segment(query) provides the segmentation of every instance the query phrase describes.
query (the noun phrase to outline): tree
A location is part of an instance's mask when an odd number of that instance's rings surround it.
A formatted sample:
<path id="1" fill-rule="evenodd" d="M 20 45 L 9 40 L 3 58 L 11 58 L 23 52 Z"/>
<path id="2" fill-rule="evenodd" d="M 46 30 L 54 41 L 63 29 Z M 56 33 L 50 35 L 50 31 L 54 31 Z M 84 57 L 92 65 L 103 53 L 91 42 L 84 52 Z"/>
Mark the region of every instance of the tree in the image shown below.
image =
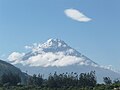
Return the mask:
<path id="1" fill-rule="evenodd" d="M 112 79 L 111 81 L 110 77 L 103 77 L 103 80 L 106 85 L 108 85 L 112 84 Z"/>
<path id="2" fill-rule="evenodd" d="M 28 80 L 28 85 L 41 86 L 43 82 L 43 80 L 42 75 L 38 74 L 38 77 L 35 73 L 34 75 L 29 77 Z"/>
<path id="3" fill-rule="evenodd" d="M 81 73 L 79 76 L 79 84 L 78 82 L 79 87 L 87 87 L 85 86 L 90 87 L 94 87 L 95 86 L 97 82 L 95 74 L 95 71 L 91 71 L 90 73 Z"/>
<path id="4" fill-rule="evenodd" d="M 48 78 L 47 84 L 49 85 L 47 86 L 51 88 L 56 87 L 56 83 L 53 76 L 50 74 Z"/>
<path id="5" fill-rule="evenodd" d="M 120 80 L 118 79 L 116 79 L 112 82 L 114 82 L 114 84 L 120 84 Z"/>
<path id="6" fill-rule="evenodd" d="M 28 84 L 29 85 L 33 85 L 33 77 L 32 76 L 28 77 L 27 85 Z"/>
<path id="7" fill-rule="evenodd" d="M 37 81 L 37 85 L 40 86 L 41 86 L 43 82 L 43 78 L 42 75 L 38 74 Z"/>

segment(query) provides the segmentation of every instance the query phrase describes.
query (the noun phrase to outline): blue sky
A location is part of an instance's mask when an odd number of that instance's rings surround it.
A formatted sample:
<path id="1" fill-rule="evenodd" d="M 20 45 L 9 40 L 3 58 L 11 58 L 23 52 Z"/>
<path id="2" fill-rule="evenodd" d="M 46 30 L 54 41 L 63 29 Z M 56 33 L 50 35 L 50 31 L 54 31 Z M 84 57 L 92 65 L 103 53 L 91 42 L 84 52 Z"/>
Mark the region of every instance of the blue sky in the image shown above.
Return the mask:
<path id="1" fill-rule="evenodd" d="M 8 59 L 6 59 L 11 52 L 16 51 L 22 52 L 24 51 L 24 47 L 25 45 L 29 45 L 33 43 L 43 42 L 50 38 L 56 38 L 64 40 L 67 43 L 72 47 L 76 49 L 90 58 L 94 61 L 100 64 L 105 65 L 111 65 L 116 68 L 118 69 L 120 68 L 119 64 L 120 64 L 120 14 L 120 4 L 119 6 L 120 0 L 66 0 L 0 0 L 0 58 L 6 60 Z M 83 13 L 88 17 L 92 19 L 91 21 L 87 22 L 80 22 L 72 19 L 66 16 L 64 11 L 67 9 L 75 9 L 82 12 Z"/>

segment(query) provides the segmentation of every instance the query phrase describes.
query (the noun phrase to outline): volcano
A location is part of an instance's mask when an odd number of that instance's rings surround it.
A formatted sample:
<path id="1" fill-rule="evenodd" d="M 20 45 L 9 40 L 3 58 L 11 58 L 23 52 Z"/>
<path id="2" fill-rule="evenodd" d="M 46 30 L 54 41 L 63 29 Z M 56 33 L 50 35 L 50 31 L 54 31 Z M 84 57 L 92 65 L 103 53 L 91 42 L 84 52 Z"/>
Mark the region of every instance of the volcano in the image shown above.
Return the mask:
<path id="1" fill-rule="evenodd" d="M 95 71 L 99 81 L 102 81 L 102 78 L 106 76 L 109 77 L 113 78 L 111 79 L 119 78 L 120 74 L 111 68 L 100 65 L 79 52 L 73 48 L 71 47 L 63 41 L 59 39 L 50 39 L 45 42 L 46 43 L 40 44 L 35 44 L 31 46 L 26 46 L 27 49 L 30 49 L 28 53 L 24 53 L 14 52 L 11 54 L 10 54 L 8 58 L 11 64 L 14 64 L 15 66 L 20 68 L 21 70 L 26 71 L 30 74 L 39 74 L 37 73 L 45 74 L 54 73 L 55 71 L 59 73 L 72 72 L 80 73 L 84 73 L 92 71 Z"/>

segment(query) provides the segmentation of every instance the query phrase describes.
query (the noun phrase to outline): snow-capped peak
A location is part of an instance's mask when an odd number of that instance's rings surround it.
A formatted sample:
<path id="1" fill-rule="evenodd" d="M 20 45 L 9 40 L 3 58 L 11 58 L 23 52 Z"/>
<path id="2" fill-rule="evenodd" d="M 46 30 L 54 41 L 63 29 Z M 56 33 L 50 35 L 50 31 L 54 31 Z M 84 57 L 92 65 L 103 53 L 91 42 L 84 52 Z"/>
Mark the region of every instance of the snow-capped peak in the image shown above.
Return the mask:
<path id="1" fill-rule="evenodd" d="M 67 45 L 64 41 L 57 39 L 50 39 L 45 42 L 46 43 L 40 44 L 36 44 L 36 43 L 32 46 L 27 46 L 30 47 L 31 51 L 27 53 L 21 55 L 21 53 L 16 53 L 18 54 L 13 53 L 10 55 L 8 59 L 11 61 L 13 61 L 14 64 L 19 63 L 24 64 L 22 65 L 38 66 L 46 67 L 50 66 L 54 66 L 61 67 L 71 65 L 88 65 L 95 66 L 95 67 L 99 66 L 99 65 L 88 58 L 80 53 L 76 50 Z M 19 54 L 21 56 L 18 56 Z M 18 60 L 17 58 L 18 57 Z"/>
<path id="2" fill-rule="evenodd" d="M 48 39 L 50 40 L 46 40 L 48 41 L 44 43 L 39 47 L 43 48 L 47 48 L 54 47 L 55 48 L 60 47 L 64 47 L 68 46 L 65 42 L 59 39 Z"/>
<path id="3" fill-rule="evenodd" d="M 63 41 L 59 39 L 50 39 L 48 40 L 42 44 L 35 44 L 31 47 L 34 47 L 32 49 L 32 53 L 35 53 L 35 55 L 42 52 L 43 54 L 43 52 L 46 53 L 50 52 L 55 53 L 63 53 L 65 55 L 69 55 L 79 57 L 81 56 L 81 53 L 80 53 L 74 49 L 72 48 Z"/>
<path id="4" fill-rule="evenodd" d="M 103 78 L 103 77 L 107 75 L 107 76 L 112 75 L 110 76 L 115 77 L 114 74 L 117 74 L 118 77 L 118 71 L 117 71 L 109 66 L 102 66 L 89 59 L 89 58 L 84 55 L 83 55 L 73 48 L 68 45 L 63 41 L 58 39 L 50 39 L 45 42 L 46 43 L 40 44 L 34 43 L 33 46 L 26 46 L 27 49 L 29 49 L 31 50 L 27 52 L 29 53 L 24 53 L 14 52 L 11 54 L 10 54 L 8 58 L 11 63 L 17 66 L 20 66 L 22 70 L 26 70 L 31 72 L 32 74 L 35 73 L 41 72 L 42 73 L 46 73 L 48 74 L 55 71 L 62 72 L 77 72 L 79 73 L 92 71 L 96 71 L 99 76 Z"/>

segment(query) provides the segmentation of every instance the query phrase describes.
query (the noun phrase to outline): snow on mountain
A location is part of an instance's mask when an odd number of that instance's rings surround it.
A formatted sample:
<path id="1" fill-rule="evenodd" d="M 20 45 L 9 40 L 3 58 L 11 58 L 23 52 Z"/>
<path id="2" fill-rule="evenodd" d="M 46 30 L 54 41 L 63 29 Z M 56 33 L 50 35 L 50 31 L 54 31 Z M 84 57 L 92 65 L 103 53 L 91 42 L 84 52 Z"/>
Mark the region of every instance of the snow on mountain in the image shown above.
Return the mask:
<path id="1" fill-rule="evenodd" d="M 24 65 L 35 66 L 39 66 L 43 67 L 54 66 L 60 67 L 65 66 L 77 64 L 75 65 L 86 65 L 97 66 L 95 67 L 99 66 L 99 65 L 88 58 L 77 51 L 69 46 L 63 41 L 58 39 L 49 39 L 48 41 L 42 44 L 34 44 L 34 45 L 30 47 L 31 46 L 26 46 L 28 49 L 28 47 L 31 48 L 31 52 L 25 54 L 23 53 L 14 52 L 7 58 L 14 64 L 16 64 L 20 63 Z"/>
<path id="2" fill-rule="evenodd" d="M 96 63 L 84 55 L 83 55 L 76 50 L 67 45 L 64 41 L 57 39 L 49 39 L 48 41 L 42 44 L 33 44 L 33 46 L 25 46 L 25 48 L 30 49 L 30 52 L 26 53 L 12 52 L 14 53 L 10 54 L 8 58 L 11 63 L 18 67 L 22 70 L 24 71 L 28 71 L 31 74 L 36 73 L 36 74 L 40 73 L 47 74 L 57 71 L 60 73 L 67 72 L 77 72 L 79 73 L 92 71 L 96 71 L 97 75 L 100 77 L 101 80 L 103 76 L 108 76 L 114 78 L 120 77 L 119 76 L 120 74 L 114 70 L 110 67 L 108 67 L 102 66 Z"/>

